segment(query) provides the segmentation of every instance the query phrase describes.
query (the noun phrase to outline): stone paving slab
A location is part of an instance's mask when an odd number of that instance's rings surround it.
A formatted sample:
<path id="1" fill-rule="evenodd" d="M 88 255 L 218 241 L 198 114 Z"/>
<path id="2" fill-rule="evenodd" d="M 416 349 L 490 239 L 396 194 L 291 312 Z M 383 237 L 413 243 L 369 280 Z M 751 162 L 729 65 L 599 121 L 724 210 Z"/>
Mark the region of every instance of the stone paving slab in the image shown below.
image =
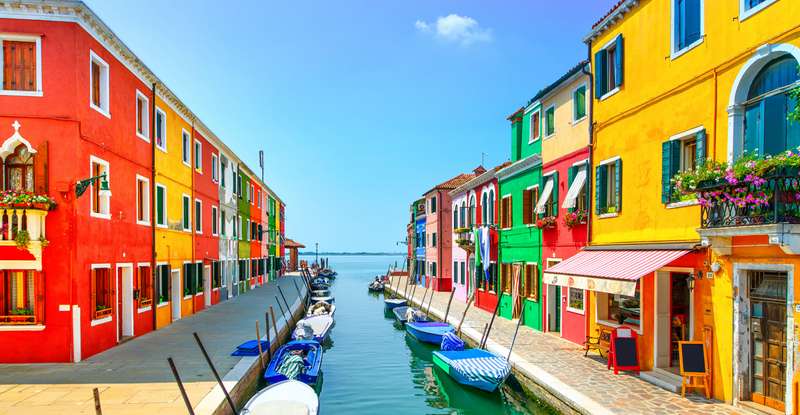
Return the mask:
<path id="1" fill-rule="evenodd" d="M 614 414 L 640 414 L 644 415 L 667 414 L 745 414 L 749 413 L 724 403 L 688 393 L 685 398 L 655 386 L 631 374 L 614 375 L 606 366 L 606 361 L 598 356 L 584 357 L 582 347 L 552 334 L 537 331 L 525 326 L 520 326 L 511 360 L 516 370 L 532 373 L 550 381 L 539 384 L 561 400 L 568 400 L 573 408 L 587 414 L 609 413 Z M 423 310 L 427 310 L 430 304 L 431 314 L 443 320 L 450 293 L 427 291 L 422 287 L 406 290 L 406 277 L 397 277 L 391 281 L 401 295 L 413 293 L 413 302 L 419 305 L 426 294 Z M 496 316 L 486 347 L 505 356 L 508 352 L 517 322 Z M 471 306 L 463 323 L 462 334 L 471 337 L 477 341 L 491 317 L 490 312 Z M 449 308 L 448 321 L 457 326 L 467 304 L 454 298 Z"/>
<path id="2" fill-rule="evenodd" d="M 166 359 L 171 356 L 174 360 L 194 408 L 208 397 L 219 398 L 212 391 L 218 390 L 217 384 L 192 336 L 193 331 L 198 333 L 219 373 L 226 379 L 226 387 L 230 387 L 227 374 L 247 358 L 229 356 L 235 347 L 244 341 L 255 338 L 255 321 L 259 321 L 263 337 L 265 312 L 271 306 L 275 309 L 278 326 L 284 324 L 277 301 L 285 309 L 277 287 L 281 288 L 288 302 L 294 306 L 299 297 L 295 284 L 303 290 L 301 278 L 295 276 L 282 278 L 216 305 L 192 316 L 178 320 L 167 327 L 136 338 L 78 363 L 70 364 L 0 364 L 0 415 L 77 414 L 95 414 L 92 389 L 98 387 L 104 415 L 150 414 L 167 415 L 185 415 L 187 411 Z"/>

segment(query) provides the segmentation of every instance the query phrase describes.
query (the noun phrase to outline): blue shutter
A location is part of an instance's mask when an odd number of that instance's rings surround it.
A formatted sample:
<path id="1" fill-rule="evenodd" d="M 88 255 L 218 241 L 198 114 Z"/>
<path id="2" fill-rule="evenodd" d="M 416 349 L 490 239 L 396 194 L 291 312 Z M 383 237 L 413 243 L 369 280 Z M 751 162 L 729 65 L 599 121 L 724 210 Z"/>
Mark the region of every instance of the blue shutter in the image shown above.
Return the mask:
<path id="1" fill-rule="evenodd" d="M 672 162 L 671 141 L 666 141 L 662 143 L 662 190 L 661 201 L 665 204 L 669 203 L 670 197 L 672 170 L 673 172 Z"/>
<path id="2" fill-rule="evenodd" d="M 624 68 L 623 61 L 624 56 L 623 43 L 623 38 L 620 34 L 616 39 L 615 63 L 613 63 L 615 66 L 615 86 L 618 87 L 623 84 L 623 72 Z"/>
<path id="3" fill-rule="evenodd" d="M 701 25 L 701 7 L 700 0 L 682 0 L 684 12 L 683 25 L 683 47 L 690 45 L 699 39 L 701 35 L 700 31 Z"/>
<path id="4" fill-rule="evenodd" d="M 705 130 L 702 130 L 697 133 L 695 140 L 696 144 L 696 152 L 695 156 L 696 162 L 696 166 L 700 167 L 705 165 L 706 155 L 706 148 L 707 138 Z"/>
<path id="5" fill-rule="evenodd" d="M 599 99 L 603 95 L 606 93 L 605 88 L 606 80 L 605 82 L 606 66 L 606 55 L 605 50 L 601 50 L 595 53 L 595 64 L 594 68 L 595 72 L 595 97 Z"/>
<path id="6" fill-rule="evenodd" d="M 621 159 L 615 160 L 615 176 L 616 198 L 616 211 L 621 213 L 622 197 L 622 164 Z"/>
<path id="7" fill-rule="evenodd" d="M 677 0 L 675 4 L 675 22 L 674 35 L 676 39 L 677 47 L 678 50 L 683 49 L 686 44 L 686 0 Z"/>
<path id="8" fill-rule="evenodd" d="M 595 208 L 596 213 L 600 214 L 604 213 L 606 207 L 605 205 L 607 186 L 606 180 L 607 169 L 605 165 L 601 165 L 596 167 L 596 177 Z"/>
<path id="9" fill-rule="evenodd" d="M 755 105 L 747 107 L 745 111 L 745 123 L 744 146 L 744 151 L 749 153 L 756 152 L 763 155 L 763 100 Z"/>

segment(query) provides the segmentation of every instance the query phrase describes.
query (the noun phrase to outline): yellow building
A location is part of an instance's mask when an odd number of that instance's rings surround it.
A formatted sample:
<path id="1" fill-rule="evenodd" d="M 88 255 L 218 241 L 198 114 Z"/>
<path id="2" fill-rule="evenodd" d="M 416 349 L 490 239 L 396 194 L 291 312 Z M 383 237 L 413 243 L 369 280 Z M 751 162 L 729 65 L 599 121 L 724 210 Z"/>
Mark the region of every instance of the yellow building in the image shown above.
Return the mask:
<path id="1" fill-rule="evenodd" d="M 792 382 L 798 360 L 795 299 L 798 290 L 794 274 L 800 262 L 800 226 L 796 216 L 747 213 L 733 206 L 700 207 L 696 198 L 679 195 L 669 183 L 674 174 L 702 166 L 705 160 L 731 163 L 747 151 L 777 154 L 800 144 L 800 127 L 786 120 L 785 111 L 791 104 L 785 90 L 798 82 L 796 70 L 800 56 L 800 2 L 795 0 L 623 0 L 592 28 L 585 40 L 591 51 L 593 74 L 593 115 L 592 193 L 595 212 L 591 222 L 591 246 L 578 255 L 595 255 L 594 270 L 581 270 L 564 262 L 553 271 L 574 272 L 579 283 L 595 287 L 590 300 L 596 307 L 589 311 L 590 332 L 627 326 L 638 332 L 642 378 L 674 391 L 678 382 L 676 339 L 704 341 L 710 363 L 714 397 L 738 405 L 766 405 L 789 414 L 797 391 Z M 773 199 L 769 205 L 778 207 L 781 202 Z"/>

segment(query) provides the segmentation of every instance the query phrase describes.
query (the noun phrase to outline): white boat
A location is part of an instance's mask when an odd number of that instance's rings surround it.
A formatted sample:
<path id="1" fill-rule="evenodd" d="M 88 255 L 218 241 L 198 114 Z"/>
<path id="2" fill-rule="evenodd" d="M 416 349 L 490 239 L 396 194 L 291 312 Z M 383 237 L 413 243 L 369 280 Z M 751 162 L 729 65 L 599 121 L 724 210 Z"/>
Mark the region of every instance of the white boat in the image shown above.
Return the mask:
<path id="1" fill-rule="evenodd" d="M 333 318 L 336 308 L 335 304 L 330 304 L 326 302 L 319 302 L 309 307 L 306 316 L 321 315 L 329 315 Z"/>
<path id="2" fill-rule="evenodd" d="M 315 340 L 321 344 L 327 337 L 334 322 L 333 318 L 329 315 L 316 315 L 314 316 L 306 317 L 298 321 L 295 329 L 292 334 L 292 340 Z"/>
<path id="3" fill-rule="evenodd" d="M 322 302 L 333 303 L 335 299 L 334 298 L 333 296 L 312 296 L 310 299 L 311 303 L 314 304 L 320 302 Z"/>
<path id="4" fill-rule="evenodd" d="M 241 415 L 271 415 L 275 414 L 288 415 L 317 415 L 319 408 L 319 400 L 317 395 L 313 388 L 300 381 L 292 380 L 286 380 L 269 386 L 257 393 L 248 401 L 240 412 Z"/>

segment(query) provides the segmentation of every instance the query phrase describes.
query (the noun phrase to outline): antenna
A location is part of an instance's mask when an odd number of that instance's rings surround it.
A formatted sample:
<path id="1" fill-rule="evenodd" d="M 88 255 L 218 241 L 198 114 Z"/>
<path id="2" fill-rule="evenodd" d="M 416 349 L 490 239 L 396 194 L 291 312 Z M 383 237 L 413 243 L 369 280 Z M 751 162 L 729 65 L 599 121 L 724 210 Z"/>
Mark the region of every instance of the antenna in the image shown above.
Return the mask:
<path id="1" fill-rule="evenodd" d="M 481 152 L 481 166 L 484 166 L 485 164 L 485 156 L 487 156 L 487 153 L 483 152 Z"/>

